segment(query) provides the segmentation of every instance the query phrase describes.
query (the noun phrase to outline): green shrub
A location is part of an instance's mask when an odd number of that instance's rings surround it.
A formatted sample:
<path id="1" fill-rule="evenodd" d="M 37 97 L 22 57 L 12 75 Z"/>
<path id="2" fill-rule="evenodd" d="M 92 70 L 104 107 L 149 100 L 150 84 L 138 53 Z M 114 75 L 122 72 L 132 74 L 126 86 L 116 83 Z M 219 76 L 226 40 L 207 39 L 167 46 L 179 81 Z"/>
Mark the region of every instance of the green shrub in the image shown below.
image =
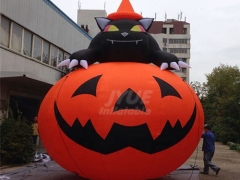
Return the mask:
<path id="1" fill-rule="evenodd" d="M 237 150 L 238 146 L 238 145 L 233 143 L 233 144 L 230 145 L 230 150 Z"/>
<path id="2" fill-rule="evenodd" d="M 1 165 L 8 164 L 12 165 L 21 164 L 25 164 L 31 162 L 34 156 L 35 151 L 35 147 L 32 141 L 32 133 L 33 131 L 31 125 L 22 117 L 20 113 L 19 113 L 17 118 L 15 120 L 13 117 L 12 113 L 9 113 L 9 117 L 4 117 L 1 125 L 0 126 L 1 134 L 0 147 L 1 161 Z"/>
<path id="3" fill-rule="evenodd" d="M 230 150 L 235 150 L 239 152 L 240 152 L 240 144 L 235 143 L 231 142 L 228 142 L 227 145 L 229 146 Z"/>

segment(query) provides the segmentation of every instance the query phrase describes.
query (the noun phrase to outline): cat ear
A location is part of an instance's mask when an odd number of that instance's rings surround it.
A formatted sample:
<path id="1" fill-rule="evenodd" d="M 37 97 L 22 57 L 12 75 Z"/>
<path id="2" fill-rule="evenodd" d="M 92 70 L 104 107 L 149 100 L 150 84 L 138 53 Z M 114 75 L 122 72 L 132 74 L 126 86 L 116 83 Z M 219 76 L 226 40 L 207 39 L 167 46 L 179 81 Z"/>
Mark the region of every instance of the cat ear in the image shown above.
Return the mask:
<path id="1" fill-rule="evenodd" d="M 152 18 L 144 18 L 139 20 L 138 20 L 144 28 L 147 32 L 150 28 L 152 24 L 154 19 Z"/>
<path id="2" fill-rule="evenodd" d="M 97 24 L 101 31 L 105 30 L 104 29 L 108 24 L 111 20 L 107 19 L 108 18 L 96 17 L 95 19 L 97 23 Z"/>

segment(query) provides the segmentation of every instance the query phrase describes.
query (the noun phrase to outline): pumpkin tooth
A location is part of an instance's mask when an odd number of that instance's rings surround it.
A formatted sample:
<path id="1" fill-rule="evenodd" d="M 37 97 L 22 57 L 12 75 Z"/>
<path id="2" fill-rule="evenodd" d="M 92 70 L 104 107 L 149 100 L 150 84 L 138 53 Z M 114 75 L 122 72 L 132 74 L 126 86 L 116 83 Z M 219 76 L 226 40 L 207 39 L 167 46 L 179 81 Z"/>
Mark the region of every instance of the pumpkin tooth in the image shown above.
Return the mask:
<path id="1" fill-rule="evenodd" d="M 154 141 L 161 133 L 162 129 L 163 128 L 158 128 L 164 126 L 162 125 L 162 121 L 158 121 L 154 123 L 147 123 L 147 125 L 151 134 L 151 135 Z"/>
<path id="2" fill-rule="evenodd" d="M 171 68 L 178 70 L 180 70 L 178 64 L 175 62 L 171 62 L 170 65 Z"/>
<path id="3" fill-rule="evenodd" d="M 113 123 L 105 123 L 101 124 L 101 122 L 99 125 L 99 122 L 93 121 L 92 122 L 96 131 L 101 137 L 101 138 L 106 139 L 106 138 L 108 135 L 113 125 Z"/>
<path id="4" fill-rule="evenodd" d="M 70 59 L 65 59 L 67 60 L 64 60 L 57 65 L 57 67 L 64 66 L 64 65 L 68 66 L 70 63 Z"/>
<path id="5" fill-rule="evenodd" d="M 78 60 L 74 59 L 70 62 L 69 67 L 69 69 L 73 67 L 78 65 Z"/>
<path id="6" fill-rule="evenodd" d="M 166 63 L 162 63 L 160 67 L 161 70 L 164 70 L 168 68 L 168 64 Z"/>
<path id="7" fill-rule="evenodd" d="M 86 69 L 88 69 L 88 62 L 85 60 L 81 60 L 80 63 L 80 65 Z"/>
<path id="8" fill-rule="evenodd" d="M 178 63 L 179 67 L 190 68 L 191 68 L 188 64 L 182 61 L 179 61 Z"/>

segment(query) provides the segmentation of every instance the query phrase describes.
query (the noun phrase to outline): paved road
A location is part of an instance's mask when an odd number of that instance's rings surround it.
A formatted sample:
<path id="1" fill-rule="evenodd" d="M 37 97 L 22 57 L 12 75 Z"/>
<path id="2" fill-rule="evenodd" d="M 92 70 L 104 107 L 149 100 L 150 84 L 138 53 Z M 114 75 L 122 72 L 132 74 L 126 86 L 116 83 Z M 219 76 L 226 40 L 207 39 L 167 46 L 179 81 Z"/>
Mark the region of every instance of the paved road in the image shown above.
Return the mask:
<path id="1" fill-rule="evenodd" d="M 209 175 L 203 175 L 198 172 L 203 170 L 203 164 L 201 146 L 202 142 L 201 141 L 195 151 L 190 158 L 186 161 L 184 165 L 177 170 L 164 177 L 157 179 L 158 180 L 219 180 L 240 180 L 240 154 L 236 151 L 229 150 L 229 147 L 220 143 L 216 143 L 216 151 L 213 160 L 214 164 L 215 163 L 222 168 L 220 172 L 217 177 L 212 170 Z M 0 180 L 46 180 L 87 180 L 67 171 L 61 167 L 54 161 L 51 161 L 47 163 L 31 163 L 26 166 L 17 167 L 11 168 L 0 169 Z M 190 164 L 196 165 L 200 170 L 191 170 Z M 43 147 L 39 147 L 38 151 L 44 153 L 46 152 Z"/>
<path id="2" fill-rule="evenodd" d="M 196 165 L 202 172 L 203 164 L 201 146 L 202 142 L 200 141 L 199 145 L 191 156 L 180 169 L 177 170 L 164 177 L 157 179 L 158 180 L 219 180 L 240 180 L 240 154 L 236 151 L 229 150 L 229 147 L 220 143 L 216 143 L 216 151 L 213 160 L 214 164 L 215 163 L 222 168 L 220 172 L 217 177 L 212 170 L 209 175 L 205 175 L 199 174 L 199 170 L 191 170 L 190 164 Z M 61 167 L 53 161 L 51 161 L 47 163 L 31 163 L 26 166 L 10 168 L 0 169 L 0 180 L 46 180 L 87 180 L 67 171 Z M 46 152 L 43 147 L 39 147 L 38 151 L 44 153 Z"/>
<path id="3" fill-rule="evenodd" d="M 221 169 L 218 175 L 216 176 L 214 171 L 210 170 L 209 175 L 199 174 L 199 179 L 202 180 L 240 180 L 240 153 L 234 150 L 230 150 L 228 145 L 223 145 L 223 144 L 219 142 L 215 143 L 216 149 L 212 162 L 219 166 Z M 203 154 L 201 149 L 202 145 L 202 139 L 195 151 L 192 155 L 185 163 L 188 164 L 195 164 L 202 172 L 203 168 Z"/>
<path id="4" fill-rule="evenodd" d="M 31 163 L 26 166 L 17 167 L 1 169 L 0 172 L 0 180 L 8 180 L 7 178 L 11 178 L 9 180 L 87 180 L 84 178 L 80 177 L 75 174 L 68 171 L 64 169 L 60 166 L 54 161 L 50 160 L 52 161 L 50 161 L 46 163 L 43 162 L 39 163 Z M 183 165 L 173 172 L 164 177 L 159 178 L 154 180 L 199 180 L 199 170 L 197 169 L 192 168 L 189 163 Z M 42 153 L 47 153 L 43 146 L 42 146 L 40 142 L 40 146 L 37 147 L 37 151 L 41 152 Z M 4 178 L 5 175 L 5 179 Z"/>
<path id="5" fill-rule="evenodd" d="M 85 179 L 80 177 L 75 174 L 72 173 L 67 171 L 61 167 L 54 161 L 50 161 L 46 163 L 40 162 L 42 163 L 32 163 L 26 166 L 19 167 L 13 168 L 2 169 L 1 172 L 0 176 L 0 180 L 9 180 L 7 179 L 14 180 L 87 180 Z M 193 169 L 189 166 L 187 165 L 183 165 L 177 170 L 164 177 L 156 179 L 154 180 L 199 180 L 198 176 L 199 172 L 199 170 Z"/>

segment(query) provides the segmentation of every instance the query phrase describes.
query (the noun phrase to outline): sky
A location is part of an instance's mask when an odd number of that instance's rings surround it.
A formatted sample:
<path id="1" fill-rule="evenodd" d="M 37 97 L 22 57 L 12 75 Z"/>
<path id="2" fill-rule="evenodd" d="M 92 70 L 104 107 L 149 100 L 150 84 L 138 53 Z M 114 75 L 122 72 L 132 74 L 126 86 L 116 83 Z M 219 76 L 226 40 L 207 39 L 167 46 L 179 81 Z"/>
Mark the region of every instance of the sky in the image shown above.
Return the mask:
<path id="1" fill-rule="evenodd" d="M 190 82 L 198 81 L 202 83 L 207 81 L 206 78 L 206 74 L 210 74 L 214 69 L 222 64 L 232 66 L 236 66 L 240 69 L 240 0 L 203 0 L 199 1 L 187 0 L 169 0 L 165 1 L 161 0 L 149 0 L 145 1 L 141 0 L 130 0 L 135 12 L 140 14 L 141 12 L 144 18 L 148 17 L 152 18 L 156 18 L 157 21 L 165 21 L 165 12 L 167 15 L 167 19 L 178 19 L 178 14 L 182 11 L 182 20 L 186 18 L 186 22 L 190 23 L 191 45 L 190 54 L 191 52 L 190 65 Z M 77 11 L 79 7 L 82 9 L 105 9 L 108 14 L 116 12 L 122 0 L 51 0 L 53 3 L 75 22 L 77 23 Z"/>

